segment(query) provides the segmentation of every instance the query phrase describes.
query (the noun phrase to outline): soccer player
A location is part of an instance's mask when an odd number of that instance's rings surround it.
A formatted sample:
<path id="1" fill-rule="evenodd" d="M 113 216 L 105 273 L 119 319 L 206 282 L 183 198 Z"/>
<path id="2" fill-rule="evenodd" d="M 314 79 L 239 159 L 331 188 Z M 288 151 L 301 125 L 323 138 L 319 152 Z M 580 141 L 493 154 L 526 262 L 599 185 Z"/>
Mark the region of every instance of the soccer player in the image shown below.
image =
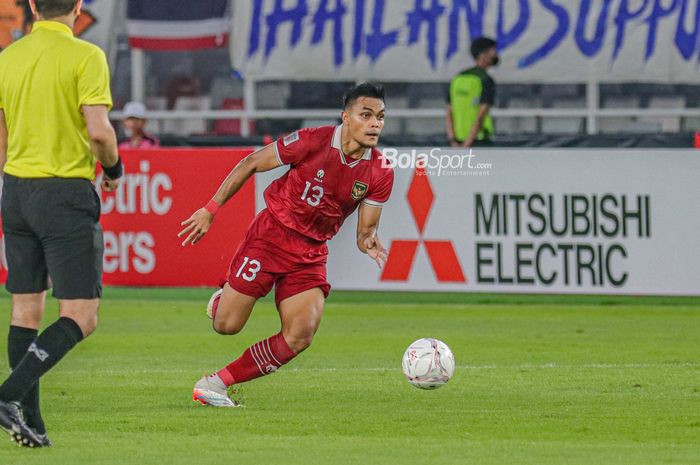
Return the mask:
<path id="1" fill-rule="evenodd" d="M 211 297 L 208 309 L 215 331 L 221 334 L 236 334 L 244 327 L 257 301 L 275 287 L 275 300 L 281 322 L 280 332 L 251 346 L 238 358 L 224 368 L 199 380 L 194 387 L 193 399 L 207 405 L 222 407 L 239 406 L 227 396 L 227 388 L 274 372 L 309 347 L 321 321 L 325 300 L 332 286 L 326 281 L 327 241 L 335 235 L 346 218 L 359 207 L 356 246 L 382 267 L 388 255 L 377 235 L 382 206 L 389 198 L 393 183 L 393 170 L 383 165 L 380 152 L 375 148 L 384 125 L 384 87 L 378 84 L 364 83 L 351 88 L 344 97 L 341 125 L 299 130 L 247 156 L 232 170 L 208 204 L 182 223 L 183 246 L 197 243 L 208 231 L 218 209 L 237 192 L 253 174 L 288 165 L 290 169 L 265 190 L 266 208 L 257 215 L 231 261 L 226 284 Z"/>
<path id="2" fill-rule="evenodd" d="M 12 295 L 12 316 L 8 339 L 8 357 L 12 373 L 0 387 L 0 424 L 21 446 L 40 447 L 51 445 L 40 411 L 39 379 L 54 366 L 77 344 L 95 330 L 102 285 L 103 235 L 99 224 L 100 202 L 92 182 L 95 178 L 95 156 L 103 166 L 105 191 L 115 190 L 123 171 L 117 152 L 116 136 L 108 118 L 111 101 L 108 64 L 104 53 L 98 47 L 73 37 L 72 27 L 81 10 L 82 0 L 30 0 L 31 8 L 38 20 L 29 35 L 12 44 L 0 54 L 0 164 L 3 168 L 2 222 L 8 270 L 7 289 Z M 53 284 L 53 294 L 59 301 L 59 319 L 38 334 L 44 311 L 49 278 Z"/>

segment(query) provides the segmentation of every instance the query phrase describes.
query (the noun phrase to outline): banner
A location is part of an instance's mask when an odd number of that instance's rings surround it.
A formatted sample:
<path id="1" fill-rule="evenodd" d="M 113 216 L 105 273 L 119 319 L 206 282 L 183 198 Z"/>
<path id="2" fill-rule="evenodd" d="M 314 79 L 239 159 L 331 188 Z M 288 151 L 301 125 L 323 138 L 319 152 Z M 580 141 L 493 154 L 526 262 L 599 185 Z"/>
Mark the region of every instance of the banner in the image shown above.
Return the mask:
<path id="1" fill-rule="evenodd" d="M 215 285 L 225 276 L 231 258 L 255 214 L 254 197 L 254 181 L 248 183 L 217 215 L 210 232 L 195 246 L 182 247 L 178 233 L 182 228 L 179 224 L 208 202 L 233 167 L 244 157 L 250 153 L 249 149 L 224 149 L 194 150 L 161 149 L 144 151 L 122 151 L 126 174 L 121 186 L 115 193 L 101 193 L 103 213 L 102 223 L 105 233 L 105 254 L 104 261 L 105 283 L 124 285 L 192 286 Z"/>
<path id="2" fill-rule="evenodd" d="M 74 29 L 74 33 L 81 38 L 98 46 L 110 56 L 110 47 L 113 42 L 116 44 L 115 31 L 115 23 L 118 21 L 119 7 L 118 3 L 122 0 L 91 0 L 87 1 L 83 0 L 83 6 L 81 14 L 76 22 Z"/>
<path id="3" fill-rule="evenodd" d="M 383 271 L 356 248 L 356 217 L 351 217 L 338 236 L 330 242 L 329 279 L 335 289 L 380 290 L 604 294 L 700 295 L 700 212 L 697 201 L 700 191 L 696 176 L 700 171 L 700 158 L 694 150 L 526 150 L 478 149 L 470 153 L 453 149 L 384 149 L 389 160 L 396 165 L 394 191 L 382 214 L 379 236 L 391 253 Z M 258 198 L 265 183 L 259 180 Z"/>
<path id="4" fill-rule="evenodd" d="M 600 81 L 656 81 L 664 83 L 697 82 L 697 67 L 700 56 L 700 0 L 578 0 L 417 0 L 411 1 L 359 0 L 252 0 L 233 3 L 234 39 L 231 43 L 232 63 L 244 76 L 262 79 L 320 80 L 447 81 L 455 74 L 474 64 L 468 48 L 472 39 L 484 35 L 497 40 L 503 63 L 493 72 L 498 82 L 584 82 L 591 78 Z"/>
<path id="5" fill-rule="evenodd" d="M 216 286 L 221 278 L 225 276 L 231 258 L 255 214 L 254 193 L 254 180 L 250 181 L 217 215 L 211 231 L 195 246 L 181 247 L 182 238 L 177 238 L 181 222 L 208 202 L 231 169 L 251 151 L 247 149 L 159 149 L 155 150 L 121 150 L 126 173 L 118 190 L 113 193 L 100 193 L 102 204 L 101 223 L 103 227 L 105 248 L 103 264 L 105 284 L 145 286 Z M 0 271 L 0 281 L 5 282 L 7 273 L 7 266 L 3 253 Z"/>
<path id="6" fill-rule="evenodd" d="M 151 0 L 147 2 L 142 0 L 129 0 L 127 14 L 127 27 L 130 47 L 151 50 L 189 50 L 222 47 L 227 44 L 231 21 L 228 12 L 228 0 Z"/>

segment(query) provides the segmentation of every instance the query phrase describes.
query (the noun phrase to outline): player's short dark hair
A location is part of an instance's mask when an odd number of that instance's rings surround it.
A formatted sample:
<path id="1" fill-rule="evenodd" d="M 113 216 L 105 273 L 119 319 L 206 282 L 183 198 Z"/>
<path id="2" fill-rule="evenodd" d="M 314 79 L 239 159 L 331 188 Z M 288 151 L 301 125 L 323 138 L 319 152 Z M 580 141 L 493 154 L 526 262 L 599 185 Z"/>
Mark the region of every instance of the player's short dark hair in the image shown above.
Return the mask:
<path id="1" fill-rule="evenodd" d="M 69 14 L 76 6 L 77 0 L 35 0 L 35 4 L 38 12 L 43 18 L 53 18 Z"/>
<path id="2" fill-rule="evenodd" d="M 486 37 L 477 37 L 471 44 L 470 50 L 472 55 L 475 60 L 483 53 L 487 51 L 498 44 L 493 39 Z"/>
<path id="3" fill-rule="evenodd" d="M 382 84 L 371 82 L 365 82 L 352 87 L 348 90 L 343 97 L 343 108 L 346 109 L 353 105 L 358 98 L 363 97 L 367 97 L 379 99 L 385 102 L 385 89 Z"/>

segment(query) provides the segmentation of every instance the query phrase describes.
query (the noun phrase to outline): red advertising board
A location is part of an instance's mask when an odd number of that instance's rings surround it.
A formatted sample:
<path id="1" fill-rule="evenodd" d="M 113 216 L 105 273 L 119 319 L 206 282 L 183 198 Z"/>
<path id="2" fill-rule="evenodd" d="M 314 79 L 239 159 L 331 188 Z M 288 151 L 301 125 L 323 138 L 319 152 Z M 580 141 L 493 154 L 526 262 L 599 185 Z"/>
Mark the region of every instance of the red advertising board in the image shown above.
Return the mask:
<path id="1" fill-rule="evenodd" d="M 169 149 L 121 151 L 126 173 L 118 190 L 113 193 L 100 192 L 105 245 L 104 264 L 104 284 L 143 286 L 213 286 L 225 275 L 229 261 L 255 214 L 255 178 L 251 179 L 219 212 L 208 234 L 194 246 L 181 247 L 182 239 L 177 237 L 181 223 L 211 198 L 220 184 L 237 162 L 250 153 L 250 149 Z M 0 271 L 0 279 L 4 282 L 7 272 L 4 259 Z"/>

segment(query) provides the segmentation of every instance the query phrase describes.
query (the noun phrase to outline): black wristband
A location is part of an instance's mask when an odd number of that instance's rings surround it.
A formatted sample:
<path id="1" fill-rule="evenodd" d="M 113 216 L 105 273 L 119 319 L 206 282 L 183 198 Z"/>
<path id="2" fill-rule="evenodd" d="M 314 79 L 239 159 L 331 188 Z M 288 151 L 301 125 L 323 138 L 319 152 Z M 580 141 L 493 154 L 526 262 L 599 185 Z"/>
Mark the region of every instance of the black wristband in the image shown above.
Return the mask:
<path id="1" fill-rule="evenodd" d="M 118 156 L 117 163 L 111 167 L 107 167 L 103 166 L 103 173 L 108 179 L 115 180 L 123 176 L 123 167 L 121 158 Z"/>

